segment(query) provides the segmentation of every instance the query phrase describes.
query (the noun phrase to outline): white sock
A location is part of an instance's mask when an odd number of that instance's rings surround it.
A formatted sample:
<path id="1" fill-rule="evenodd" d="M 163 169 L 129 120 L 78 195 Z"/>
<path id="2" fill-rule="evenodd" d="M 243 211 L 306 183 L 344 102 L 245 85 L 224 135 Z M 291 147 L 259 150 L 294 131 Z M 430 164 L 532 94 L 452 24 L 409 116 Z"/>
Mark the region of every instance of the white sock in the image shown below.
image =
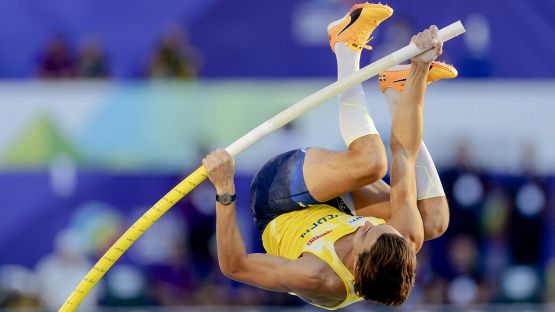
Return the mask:
<path id="1" fill-rule="evenodd" d="M 417 199 L 420 200 L 434 197 L 445 196 L 445 193 L 437 170 L 429 152 L 423 141 L 420 150 L 417 156 L 416 162 L 415 175 L 416 179 Z M 396 108 L 393 102 L 387 97 L 386 98 L 390 114 L 392 117 Z"/>
<path id="2" fill-rule="evenodd" d="M 339 95 L 339 119 L 340 131 L 343 139 L 347 146 L 350 146 L 352 142 L 361 137 L 370 134 L 379 134 L 372 119 L 368 113 L 365 95 L 361 83 L 354 87 L 344 92 Z M 338 41 L 334 46 L 337 59 L 338 75 L 339 80 L 358 70 L 360 61 L 360 53 L 353 50 L 342 43 Z"/>

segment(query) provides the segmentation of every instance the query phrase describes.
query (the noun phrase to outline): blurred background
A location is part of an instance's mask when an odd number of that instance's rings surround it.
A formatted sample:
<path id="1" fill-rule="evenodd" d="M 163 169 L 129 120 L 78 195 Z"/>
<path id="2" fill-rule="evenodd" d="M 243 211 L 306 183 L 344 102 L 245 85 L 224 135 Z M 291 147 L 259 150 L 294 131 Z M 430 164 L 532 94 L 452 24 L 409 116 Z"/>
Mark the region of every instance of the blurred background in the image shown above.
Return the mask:
<path id="1" fill-rule="evenodd" d="M 336 74 L 335 58 L 328 46 L 326 24 L 343 16 L 355 2 L 350 0 L 223 1 L 219 0 L 118 0 L 2 0 L 0 19 L 0 309 L 23 311 L 56 311 L 96 260 L 141 214 L 197 166 L 204 155 L 213 148 L 225 146 L 286 107 L 334 81 Z M 431 85 L 427 95 L 425 141 L 441 173 L 451 208 L 451 224 L 444 237 L 427 243 L 419 255 L 417 285 L 403 311 L 540 311 L 555 301 L 555 121 L 555 3 L 551 0 L 517 1 L 440 0 L 420 1 L 389 0 L 396 13 L 373 33 L 373 52 L 363 52 L 363 66 L 407 44 L 412 34 L 433 23 L 442 27 L 461 18 L 468 33 L 446 44 L 443 59 L 459 68 L 460 78 Z M 220 273 L 215 256 L 213 188 L 206 182 L 181 201 L 126 253 L 82 304 L 82 310 L 154 311 L 235 310 L 313 310 L 292 295 L 267 292 L 230 281 Z M 337 99 L 333 99 L 253 146 L 238 157 L 237 191 L 239 223 L 249 251 L 262 251 L 259 234 L 253 226 L 248 204 L 248 191 L 252 176 L 268 158 L 291 149 L 308 146 L 344 149 L 337 124 Z M 370 111 L 387 145 L 390 120 L 375 78 L 365 83 Z M 348 308 L 352 310 L 377 310 L 377 306 L 361 303 Z"/>

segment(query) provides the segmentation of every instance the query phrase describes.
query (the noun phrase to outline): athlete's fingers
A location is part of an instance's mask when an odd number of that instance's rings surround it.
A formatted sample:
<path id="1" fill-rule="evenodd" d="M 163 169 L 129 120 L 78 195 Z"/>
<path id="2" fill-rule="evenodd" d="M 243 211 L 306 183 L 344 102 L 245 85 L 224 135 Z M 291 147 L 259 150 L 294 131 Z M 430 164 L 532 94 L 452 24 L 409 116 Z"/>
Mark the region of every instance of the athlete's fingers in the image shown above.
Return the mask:
<path id="1" fill-rule="evenodd" d="M 425 49 L 428 49 L 432 47 L 432 35 L 430 29 L 425 29 L 423 33 L 423 45 Z"/>
<path id="2" fill-rule="evenodd" d="M 436 39 L 433 39 L 433 45 L 435 50 L 438 55 L 440 55 L 442 54 L 442 50 L 443 44 L 442 42 Z"/>
<path id="3" fill-rule="evenodd" d="M 215 163 L 214 157 L 212 154 L 208 154 L 203 160 L 203 165 L 204 165 L 206 170 L 210 173 L 215 167 L 216 161 Z"/>
<path id="4" fill-rule="evenodd" d="M 232 167 L 233 169 L 235 166 L 235 159 L 224 149 L 218 149 L 216 152 L 217 155 L 222 164 L 228 165 Z"/>
<path id="5" fill-rule="evenodd" d="M 223 161 L 221 153 L 220 154 L 219 150 L 214 150 L 210 155 L 212 160 L 213 160 L 215 164 L 219 164 Z"/>
<path id="6" fill-rule="evenodd" d="M 223 149 L 220 148 L 215 151 L 215 155 L 217 155 L 220 159 L 224 161 L 228 161 L 231 157 L 227 151 Z"/>
<path id="7" fill-rule="evenodd" d="M 412 43 L 416 45 L 416 35 L 413 35 L 410 41 Z"/>
<path id="8" fill-rule="evenodd" d="M 419 48 L 424 49 L 425 45 L 424 33 L 422 32 L 421 31 L 418 35 Z"/>
<path id="9" fill-rule="evenodd" d="M 436 25 L 432 25 L 431 24 L 430 29 L 432 35 L 432 39 L 437 39 L 438 37 L 438 31 L 439 31 L 437 26 Z"/>
<path id="10" fill-rule="evenodd" d="M 211 163 L 210 161 L 209 163 L 208 157 L 207 157 L 202 160 L 202 163 L 208 174 L 208 175 L 210 179 L 213 171 L 213 167 Z"/>

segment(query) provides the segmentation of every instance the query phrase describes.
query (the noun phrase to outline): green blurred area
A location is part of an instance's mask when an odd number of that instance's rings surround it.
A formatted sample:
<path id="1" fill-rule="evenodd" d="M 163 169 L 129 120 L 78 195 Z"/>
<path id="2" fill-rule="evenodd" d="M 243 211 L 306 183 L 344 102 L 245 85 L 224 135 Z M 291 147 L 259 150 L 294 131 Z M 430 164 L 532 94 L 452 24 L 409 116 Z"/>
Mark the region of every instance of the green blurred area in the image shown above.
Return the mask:
<path id="1" fill-rule="evenodd" d="M 45 116 L 38 116 L 29 126 L 7 149 L 4 160 L 5 165 L 9 167 L 24 167 L 45 165 L 53 161 L 58 155 L 62 154 L 68 156 L 75 161 L 78 162 L 80 158 L 76 149 L 73 145 L 55 125 L 55 121 Z"/>
<path id="2" fill-rule="evenodd" d="M 73 160 L 78 166 L 96 169 L 147 170 L 181 168 L 185 164 L 200 162 L 198 156 L 217 146 L 226 146 L 258 125 L 304 97 L 326 85 L 329 82 L 312 80 L 288 81 L 231 81 L 167 82 L 88 83 L 78 82 L 52 83 L 25 83 L 0 86 L 0 99 L 0 170 L 38 169 L 45 168 L 60 155 Z"/>

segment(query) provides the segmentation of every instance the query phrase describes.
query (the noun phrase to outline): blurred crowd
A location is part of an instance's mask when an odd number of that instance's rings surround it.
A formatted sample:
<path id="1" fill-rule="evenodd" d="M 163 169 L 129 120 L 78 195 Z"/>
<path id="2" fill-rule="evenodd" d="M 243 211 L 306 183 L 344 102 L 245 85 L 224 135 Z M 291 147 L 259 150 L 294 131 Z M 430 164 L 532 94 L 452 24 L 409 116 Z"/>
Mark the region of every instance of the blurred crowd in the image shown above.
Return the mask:
<path id="1" fill-rule="evenodd" d="M 77 47 L 72 46 L 72 42 L 60 34 L 50 39 L 39 54 L 38 67 L 36 73 L 38 77 L 45 79 L 91 78 L 96 79 L 110 78 L 115 76 L 111 66 L 110 51 L 105 51 L 102 43 L 99 39 L 86 40 Z M 179 27 L 174 27 L 163 35 L 152 52 L 149 60 L 143 60 L 141 64 L 134 64 L 133 67 L 139 68 L 134 78 L 153 78 L 190 79 L 198 77 L 201 60 L 200 52 L 191 44 L 187 31 Z M 474 14 L 467 17 L 465 24 L 468 35 L 464 37 L 465 54 L 457 65 L 460 75 L 464 77 L 489 77 L 493 75 L 492 63 L 490 47 L 491 43 L 489 23 L 485 17 L 479 14 Z M 380 32 L 376 33 L 375 48 L 371 55 L 373 61 L 407 44 L 415 31 L 413 21 L 408 16 L 396 15 L 380 28 Z M 318 42 L 327 49 L 327 41 L 320 28 Z M 453 61 L 447 50 L 442 58 L 448 62 Z M 322 16 L 322 23 L 326 23 L 328 16 Z"/>
<path id="2" fill-rule="evenodd" d="M 448 231 L 440 239 L 427 243 L 419 256 L 418 287 L 413 295 L 412 300 L 429 304 L 443 304 L 447 303 L 464 306 L 491 303 L 553 302 L 554 289 L 551 281 L 554 277 L 549 248 L 549 203 L 552 192 L 547 178 L 537 174 L 534 168 L 534 155 L 532 146 L 524 149 L 522 164 L 520 173 L 511 175 L 486 171 L 476 166 L 470 161 L 468 146 L 463 143 L 456 152 L 456 164 L 442 172 L 442 180 L 450 203 L 451 219 Z"/>
<path id="3" fill-rule="evenodd" d="M 83 43 L 79 49 L 75 49 L 63 35 L 57 35 L 50 40 L 40 54 L 37 73 L 38 77 L 45 79 L 69 79 L 73 78 L 94 79 L 103 79 L 112 77 L 109 54 L 104 50 L 101 42 L 97 40 L 90 40 Z M 138 76 L 144 78 L 189 79 L 197 77 L 198 53 L 190 43 L 187 34 L 184 30 L 177 29 L 168 32 L 164 35 L 153 52 L 150 60 L 146 62 Z"/>

